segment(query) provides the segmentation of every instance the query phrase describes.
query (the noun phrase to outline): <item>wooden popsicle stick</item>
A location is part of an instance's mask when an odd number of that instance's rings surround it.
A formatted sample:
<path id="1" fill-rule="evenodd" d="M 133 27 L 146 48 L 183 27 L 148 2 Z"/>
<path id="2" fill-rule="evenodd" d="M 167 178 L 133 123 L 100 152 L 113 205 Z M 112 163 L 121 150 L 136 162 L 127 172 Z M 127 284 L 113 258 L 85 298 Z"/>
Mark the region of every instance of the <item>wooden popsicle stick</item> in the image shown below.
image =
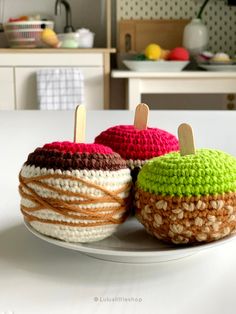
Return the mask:
<path id="1" fill-rule="evenodd" d="M 178 129 L 178 134 L 180 150 L 180 155 L 182 156 L 194 154 L 196 153 L 194 140 L 193 131 L 191 126 L 185 123 L 184 123 L 180 125 Z"/>
<path id="2" fill-rule="evenodd" d="M 134 126 L 134 127 L 138 129 L 139 130 L 146 130 L 147 128 L 149 112 L 149 108 L 146 104 L 142 103 L 138 105 L 137 106 L 135 111 Z"/>
<path id="3" fill-rule="evenodd" d="M 85 137 L 86 119 L 86 113 L 85 106 L 83 105 L 79 105 L 76 107 L 75 114 L 74 133 L 74 142 L 77 143 L 84 143 L 85 141 Z"/>

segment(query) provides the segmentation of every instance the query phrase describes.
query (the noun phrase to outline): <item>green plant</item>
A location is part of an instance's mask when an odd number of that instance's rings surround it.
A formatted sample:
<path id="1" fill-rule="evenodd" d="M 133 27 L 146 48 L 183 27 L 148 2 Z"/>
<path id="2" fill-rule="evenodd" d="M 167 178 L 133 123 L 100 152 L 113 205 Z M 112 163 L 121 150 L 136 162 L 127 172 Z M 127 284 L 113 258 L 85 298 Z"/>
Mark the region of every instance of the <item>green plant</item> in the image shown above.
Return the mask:
<path id="1" fill-rule="evenodd" d="M 205 0 L 201 7 L 197 16 L 197 18 L 201 19 L 202 17 L 202 13 L 203 15 L 204 10 L 207 5 L 209 1 L 210 0 Z"/>

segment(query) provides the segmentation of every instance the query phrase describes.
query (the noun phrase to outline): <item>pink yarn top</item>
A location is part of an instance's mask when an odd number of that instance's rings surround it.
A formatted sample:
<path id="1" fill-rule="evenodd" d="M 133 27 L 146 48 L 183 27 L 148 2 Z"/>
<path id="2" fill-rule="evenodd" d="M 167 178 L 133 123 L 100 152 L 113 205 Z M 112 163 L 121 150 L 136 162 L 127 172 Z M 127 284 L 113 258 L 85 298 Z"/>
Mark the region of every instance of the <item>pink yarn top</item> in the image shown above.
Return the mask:
<path id="1" fill-rule="evenodd" d="M 103 145 L 97 144 L 91 144 L 77 143 L 66 141 L 63 142 L 54 142 L 47 144 L 46 144 L 42 147 L 46 150 L 56 150 L 64 153 L 68 152 L 73 154 L 76 153 L 86 153 L 93 154 L 93 153 L 109 155 L 107 154 L 113 154 L 113 153 L 112 149 Z"/>
<path id="2" fill-rule="evenodd" d="M 124 159 L 129 160 L 147 160 L 157 156 L 160 156 L 170 152 L 179 150 L 178 140 L 175 136 L 163 130 L 156 128 L 148 128 L 145 130 L 140 130 L 136 129 L 133 125 L 119 125 L 110 128 L 103 132 L 95 138 L 95 143 L 105 145 L 110 147 L 114 151 L 120 154 Z"/>

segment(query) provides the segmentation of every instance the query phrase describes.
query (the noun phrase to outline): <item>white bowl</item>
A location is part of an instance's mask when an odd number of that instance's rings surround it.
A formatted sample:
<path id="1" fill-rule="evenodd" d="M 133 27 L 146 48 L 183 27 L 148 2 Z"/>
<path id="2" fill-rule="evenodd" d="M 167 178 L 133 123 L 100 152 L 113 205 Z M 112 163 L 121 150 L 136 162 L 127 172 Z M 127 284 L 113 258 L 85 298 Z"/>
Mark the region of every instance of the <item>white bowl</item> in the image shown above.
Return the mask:
<path id="1" fill-rule="evenodd" d="M 183 70 L 189 63 L 189 61 L 166 61 L 162 60 L 158 61 L 145 61 L 127 60 L 123 60 L 123 62 L 126 66 L 129 69 L 133 71 L 144 72 L 179 72 Z"/>

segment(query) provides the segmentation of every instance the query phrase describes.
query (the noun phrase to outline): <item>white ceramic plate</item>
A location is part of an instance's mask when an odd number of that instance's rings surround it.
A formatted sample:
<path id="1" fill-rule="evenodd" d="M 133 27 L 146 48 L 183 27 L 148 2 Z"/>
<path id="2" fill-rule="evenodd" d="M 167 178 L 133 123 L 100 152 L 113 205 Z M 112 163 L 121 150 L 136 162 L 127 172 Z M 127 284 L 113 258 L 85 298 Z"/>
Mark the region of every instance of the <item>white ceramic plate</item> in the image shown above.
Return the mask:
<path id="1" fill-rule="evenodd" d="M 133 71 L 144 72 L 179 72 L 181 71 L 188 65 L 189 61 L 143 61 L 127 60 L 123 60 L 123 62 L 126 66 L 129 69 Z"/>
<path id="2" fill-rule="evenodd" d="M 194 254 L 206 249 L 221 245 L 233 239 L 236 239 L 234 236 L 230 236 L 224 239 L 214 242 L 206 244 L 201 244 L 194 246 L 189 246 L 179 247 L 172 245 L 165 244 L 146 233 L 142 225 L 134 218 L 129 218 L 118 230 L 115 234 L 108 238 L 101 241 L 90 243 L 67 243 L 41 234 L 32 228 L 30 224 L 26 222 L 25 223 L 30 232 L 41 239 L 55 245 L 63 247 L 68 249 L 75 250 L 95 258 L 109 261 L 125 263 L 154 263 L 163 262 L 180 259 Z"/>
<path id="3" fill-rule="evenodd" d="M 236 64 L 230 65 L 231 64 L 226 65 L 228 64 L 205 64 L 199 63 L 199 67 L 200 67 L 206 70 L 211 71 L 215 71 L 219 72 L 217 71 L 224 72 L 232 72 L 236 71 Z"/>

